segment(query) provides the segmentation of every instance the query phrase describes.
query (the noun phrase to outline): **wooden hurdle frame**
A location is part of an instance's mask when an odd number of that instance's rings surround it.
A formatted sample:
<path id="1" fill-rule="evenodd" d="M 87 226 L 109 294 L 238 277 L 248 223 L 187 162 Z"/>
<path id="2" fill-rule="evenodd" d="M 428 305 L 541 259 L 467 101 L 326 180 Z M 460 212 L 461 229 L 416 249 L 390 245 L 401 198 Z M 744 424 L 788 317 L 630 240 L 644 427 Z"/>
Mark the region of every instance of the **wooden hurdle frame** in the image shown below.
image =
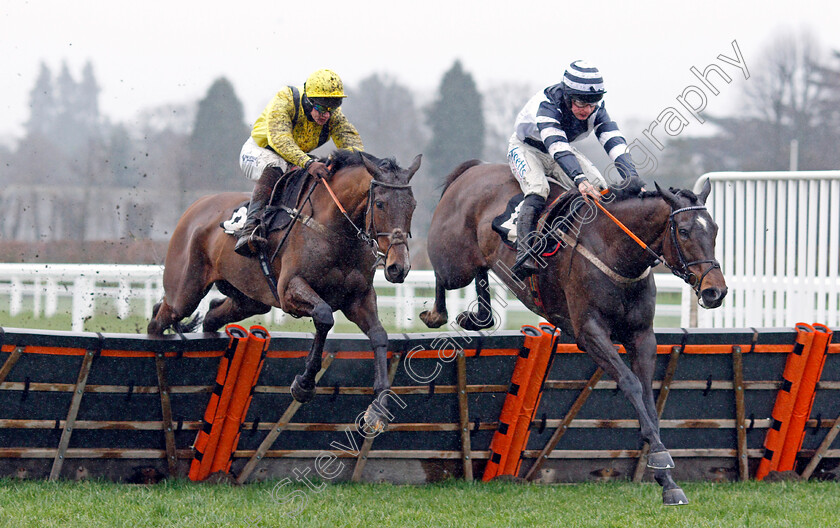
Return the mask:
<path id="1" fill-rule="evenodd" d="M 392 335 L 388 368 L 394 394 L 406 401 L 406 409 L 394 409 L 395 419 L 383 435 L 359 441 L 357 453 L 331 447 L 353 431 L 353 419 L 372 400 L 372 353 L 364 336 L 338 334 L 328 339 L 314 402 L 302 406 L 291 399 L 288 388 L 311 343 L 312 334 L 275 333 L 234 456 L 232 472 L 240 483 L 280 477 L 327 454 L 347 463 L 335 480 L 422 483 L 453 477 L 471 480 L 482 472 L 522 335 L 518 332 Z M 184 476 L 193 457 L 192 442 L 199 428 L 225 338 L 193 334 L 154 339 L 141 335 L 56 332 L 2 329 L 0 343 L 0 475 L 13 475 L 22 469 L 32 478 L 71 479 L 80 474 L 130 481 L 139 467 L 152 467 L 163 476 Z M 762 455 L 761 440 L 771 421 L 769 413 L 775 393 L 781 385 L 779 367 L 793 345 L 794 329 L 740 329 L 728 331 L 658 330 L 657 411 L 666 444 L 678 463 L 674 478 L 686 480 L 748 480 Z M 644 465 L 647 448 L 638 444 L 638 423 L 632 414 L 598 416 L 602 409 L 619 409 L 623 398 L 613 380 L 603 379 L 600 370 L 570 342 L 561 339 L 522 458 L 521 477 L 541 482 L 651 478 Z M 803 479 L 833 472 L 840 450 L 834 443 L 840 429 L 840 345 L 831 343 L 800 460 Z M 689 418 L 677 412 L 693 402 L 707 402 L 713 413 Z M 418 381 L 408 377 L 408 362 L 417 373 L 439 372 L 433 379 Z M 682 437 L 716 437 L 707 444 L 680 443 Z M 438 350 L 445 336 L 447 351 Z M 581 448 L 581 438 L 594 439 Z"/>

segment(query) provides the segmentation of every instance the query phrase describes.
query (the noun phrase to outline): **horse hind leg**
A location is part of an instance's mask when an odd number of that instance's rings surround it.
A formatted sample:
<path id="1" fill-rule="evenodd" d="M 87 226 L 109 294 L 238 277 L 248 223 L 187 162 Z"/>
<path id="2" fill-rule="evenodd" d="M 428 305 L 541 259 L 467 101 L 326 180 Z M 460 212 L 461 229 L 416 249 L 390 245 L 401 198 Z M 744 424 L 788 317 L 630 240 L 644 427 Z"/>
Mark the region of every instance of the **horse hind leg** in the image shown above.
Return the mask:
<path id="1" fill-rule="evenodd" d="M 162 306 L 165 304 L 165 301 L 160 301 L 154 305 L 152 317 L 147 326 L 147 333 L 151 335 L 162 335 L 165 329 L 171 325 L 172 321 L 162 316 L 160 311 Z M 165 312 L 171 312 L 171 308 L 167 306 Z"/>
<path id="2" fill-rule="evenodd" d="M 475 312 L 467 310 L 461 313 L 457 316 L 456 321 L 464 330 L 471 331 L 476 331 L 493 327 L 495 323 L 491 306 L 488 272 L 486 268 L 482 268 L 477 271 L 475 280 L 475 284 L 477 295 L 477 309 Z"/>
<path id="3" fill-rule="evenodd" d="M 182 318 L 172 308 L 164 299 L 153 306 L 153 315 L 147 327 L 147 333 L 151 335 L 163 335 L 164 331 L 172 326 Z"/>
<path id="4" fill-rule="evenodd" d="M 218 298 L 211 300 L 208 312 L 205 314 L 203 322 L 203 331 L 209 333 L 217 332 L 221 328 L 228 324 L 240 321 L 254 315 L 267 313 L 271 307 L 262 303 L 253 300 L 243 295 L 233 295 L 223 298 Z"/>
<path id="5" fill-rule="evenodd" d="M 435 299 L 433 309 L 421 312 L 419 316 L 426 326 L 430 328 L 437 328 L 446 323 L 448 319 L 448 315 L 446 307 L 445 293 L 446 291 L 441 278 L 435 272 Z"/>
<path id="6" fill-rule="evenodd" d="M 176 285 L 166 289 L 163 300 L 155 305 L 152 318 L 147 327 L 147 333 L 154 335 L 162 335 L 166 329 L 172 328 L 180 332 L 189 332 L 197 328 L 201 321 L 201 317 L 197 314 L 193 320 L 188 323 L 178 325 L 180 321 L 194 312 L 198 307 L 200 302 L 208 293 L 210 286 L 203 283 L 200 275 L 194 274 L 179 278 L 177 276 L 168 281 L 165 271 L 164 276 L 164 283 L 171 282 Z"/>
<path id="7" fill-rule="evenodd" d="M 171 328 L 177 332 L 182 333 L 192 332 L 202 323 L 202 318 L 200 314 L 196 314 L 193 319 L 186 323 L 180 323 L 183 317 L 179 314 L 164 300 L 155 304 L 153 308 L 153 315 L 147 327 L 147 333 L 151 335 L 163 335 L 164 331 Z"/>

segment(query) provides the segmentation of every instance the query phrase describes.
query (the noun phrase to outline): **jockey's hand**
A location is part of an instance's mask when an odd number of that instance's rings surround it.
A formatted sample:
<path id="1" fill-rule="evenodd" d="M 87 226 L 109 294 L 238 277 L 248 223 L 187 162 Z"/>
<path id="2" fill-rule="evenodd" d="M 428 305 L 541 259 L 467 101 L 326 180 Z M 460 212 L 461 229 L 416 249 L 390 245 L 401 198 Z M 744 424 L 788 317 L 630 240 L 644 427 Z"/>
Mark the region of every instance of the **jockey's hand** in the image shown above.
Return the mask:
<path id="1" fill-rule="evenodd" d="M 599 191 L 586 179 L 582 179 L 578 185 L 578 189 L 584 197 L 589 197 L 595 199 L 600 199 L 601 195 Z"/>
<path id="2" fill-rule="evenodd" d="M 325 179 L 329 177 L 330 173 L 328 168 L 326 164 L 319 161 L 313 161 L 309 166 L 307 170 L 308 173 Z"/>

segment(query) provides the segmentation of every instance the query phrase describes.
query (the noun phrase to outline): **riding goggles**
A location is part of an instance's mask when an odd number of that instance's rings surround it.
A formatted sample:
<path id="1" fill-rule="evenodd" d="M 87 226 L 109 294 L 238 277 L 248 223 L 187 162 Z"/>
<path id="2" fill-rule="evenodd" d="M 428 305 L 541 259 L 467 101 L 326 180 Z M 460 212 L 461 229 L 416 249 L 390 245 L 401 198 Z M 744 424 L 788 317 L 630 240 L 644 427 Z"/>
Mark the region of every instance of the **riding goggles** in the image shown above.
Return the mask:
<path id="1" fill-rule="evenodd" d="M 589 108 L 595 108 L 598 106 L 599 102 L 590 103 L 577 98 L 571 98 L 572 105 L 577 108 L 582 108 L 580 109 Z"/>
<path id="2" fill-rule="evenodd" d="M 338 108 L 336 107 L 331 107 L 319 104 L 314 104 L 313 102 L 312 107 L 321 114 L 332 113 Z"/>

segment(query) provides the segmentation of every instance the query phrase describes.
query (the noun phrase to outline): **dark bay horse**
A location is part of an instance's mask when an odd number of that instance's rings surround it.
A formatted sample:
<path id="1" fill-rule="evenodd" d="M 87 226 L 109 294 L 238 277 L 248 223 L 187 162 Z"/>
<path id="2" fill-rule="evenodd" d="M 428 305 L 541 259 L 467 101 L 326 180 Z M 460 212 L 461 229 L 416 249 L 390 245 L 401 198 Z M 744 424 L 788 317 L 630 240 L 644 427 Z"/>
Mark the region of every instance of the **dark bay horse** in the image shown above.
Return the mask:
<path id="1" fill-rule="evenodd" d="M 225 233 L 219 226 L 250 196 L 246 193 L 224 193 L 203 197 L 190 206 L 179 221 L 169 243 L 163 279 L 165 295 L 148 326 L 147 333 L 158 335 L 194 312 L 213 284 L 227 297 L 212 302 L 203 322 L 204 332 L 215 332 L 226 324 L 269 311 L 273 305 L 296 317 L 311 316 L 317 331 L 302 374 L 295 377 L 290 391 L 298 402 L 310 401 L 315 393 L 315 375 L 320 369 L 325 338 L 334 324 L 333 312 L 340 310 L 370 338 L 375 356 L 375 396 L 390 388 L 387 373 L 387 334 L 379 321 L 373 280 L 376 264 L 384 259 L 385 276 L 391 282 L 402 283 L 410 268 L 407 240 L 416 203 L 410 185 L 411 178 L 419 168 L 421 156 L 417 155 L 409 169 L 401 169 L 393 159 L 378 159 L 366 153 L 335 151 L 330 162 L 332 174 L 327 183 L 311 179 L 307 185 L 315 186 L 305 203 L 297 205 L 302 215 L 294 222 L 279 254 L 270 263 L 270 272 L 277 286 L 273 293 L 257 259 L 240 256 L 232 250 L 237 239 Z M 386 427 L 384 400 L 368 408 L 367 423 L 379 431 Z M 274 231 L 269 236 L 269 256 L 284 236 L 284 231 Z"/>
<path id="2" fill-rule="evenodd" d="M 663 486 L 663 499 L 666 504 L 684 504 L 688 500 L 669 474 L 674 462 L 661 441 L 652 387 L 657 344 L 653 330 L 656 289 L 651 269 L 660 254 L 668 266 L 692 286 L 704 308 L 719 307 L 727 291 L 724 278 L 713 254 L 717 227 L 703 205 L 711 189 L 708 183 L 698 197 L 689 190 L 644 192 L 641 179 L 632 179 L 603 198 L 604 207 L 652 250 L 648 252 L 589 201 L 577 195 L 579 210 L 569 218 L 557 217 L 548 235 L 529 243 L 529 247 L 562 246 L 553 256 L 537 258 L 541 269 L 530 281 L 520 282 L 510 271 L 517 254 L 506 246 L 491 226 L 492 220 L 504 211 L 509 200 L 521 191 L 506 165 L 483 164 L 476 161 L 465 162 L 449 175 L 440 201 L 433 216 L 428 237 L 428 253 L 435 272 L 436 288 L 434 308 L 419 315 L 427 326 L 435 328 L 447 322 L 445 290 L 464 288 L 475 279 L 479 310 L 458 315 L 457 323 L 470 331 L 494 326 L 488 287 L 488 270 L 492 270 L 529 309 L 576 338 L 576 344 L 616 381 L 637 412 L 643 439 L 651 445 L 648 466 L 654 468 L 656 481 Z M 616 341 L 624 346 L 631 364 L 627 366 L 613 345 Z M 563 224 L 568 230 L 561 236 L 558 230 Z M 555 188 L 548 202 L 559 193 Z"/>

